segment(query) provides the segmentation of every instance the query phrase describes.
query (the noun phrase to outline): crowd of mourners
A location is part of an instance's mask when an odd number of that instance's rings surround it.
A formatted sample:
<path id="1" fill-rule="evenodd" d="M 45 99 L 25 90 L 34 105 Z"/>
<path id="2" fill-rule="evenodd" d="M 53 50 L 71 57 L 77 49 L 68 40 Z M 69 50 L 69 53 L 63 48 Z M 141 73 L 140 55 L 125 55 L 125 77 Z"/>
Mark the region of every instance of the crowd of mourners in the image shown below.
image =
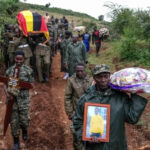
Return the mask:
<path id="1" fill-rule="evenodd" d="M 95 44 L 97 57 L 100 53 L 101 43 L 103 36 L 95 26 L 93 29 L 92 35 L 88 32 L 88 28 L 81 36 L 80 32 L 76 33 L 72 32 L 75 25 L 73 21 L 70 23 L 64 15 L 61 19 L 55 18 L 53 16 L 49 17 L 48 12 L 44 17 L 50 36 L 49 40 L 45 45 L 43 42 L 44 38 L 42 34 L 30 35 L 26 37 L 19 28 L 18 25 L 5 24 L 1 34 L 3 42 L 2 47 L 6 71 L 6 76 L 9 80 L 8 84 L 4 86 L 5 91 L 7 98 L 7 103 L 13 100 L 14 102 L 10 120 L 11 132 L 14 141 L 13 150 L 20 150 L 20 142 L 19 138 L 20 134 L 20 130 L 22 130 L 22 139 L 27 142 L 28 136 L 28 130 L 30 118 L 29 117 L 30 100 L 29 93 L 29 89 L 17 84 L 11 84 L 19 78 L 20 83 L 24 81 L 33 85 L 34 79 L 35 77 L 40 83 L 49 81 L 50 74 L 52 73 L 51 67 L 53 59 L 58 52 L 60 52 L 61 58 L 61 72 L 65 72 L 64 80 L 68 78 L 65 93 L 64 106 L 65 104 L 65 110 L 69 120 L 71 120 L 70 129 L 73 136 L 73 146 L 75 150 L 127 150 L 127 147 L 125 131 L 125 122 L 133 124 L 137 122 L 145 107 L 148 100 L 132 92 L 130 96 L 123 92 L 115 90 L 110 87 L 110 78 L 111 72 L 109 66 L 102 64 L 97 64 L 92 71 L 92 76 L 86 75 L 86 64 L 88 63 L 87 54 L 90 50 L 91 36 L 92 38 L 92 43 Z M 94 104 L 104 104 L 110 106 L 109 136 L 109 140 L 107 142 L 103 141 L 104 136 L 106 132 L 106 118 L 99 115 L 102 113 L 99 107 L 95 105 L 94 113 L 89 124 L 89 128 L 86 132 L 89 137 L 87 141 L 83 140 L 83 127 L 85 107 L 85 103 Z"/>

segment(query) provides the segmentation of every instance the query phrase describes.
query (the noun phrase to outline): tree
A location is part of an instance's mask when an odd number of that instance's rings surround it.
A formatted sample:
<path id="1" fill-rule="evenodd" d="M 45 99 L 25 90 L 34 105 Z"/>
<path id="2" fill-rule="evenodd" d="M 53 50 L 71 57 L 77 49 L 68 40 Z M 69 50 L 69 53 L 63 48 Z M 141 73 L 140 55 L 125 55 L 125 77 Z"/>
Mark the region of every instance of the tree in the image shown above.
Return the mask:
<path id="1" fill-rule="evenodd" d="M 98 18 L 99 21 L 104 21 L 104 15 L 100 15 Z"/>
<path id="2" fill-rule="evenodd" d="M 48 8 L 49 8 L 51 4 L 49 3 L 48 3 L 44 6 Z"/>
<path id="3" fill-rule="evenodd" d="M 15 13 L 18 8 L 19 8 L 18 5 L 19 0 L 1 0 L 0 5 L 0 12 L 1 12 L 7 15 L 12 16 L 14 15 L 14 11 Z"/>

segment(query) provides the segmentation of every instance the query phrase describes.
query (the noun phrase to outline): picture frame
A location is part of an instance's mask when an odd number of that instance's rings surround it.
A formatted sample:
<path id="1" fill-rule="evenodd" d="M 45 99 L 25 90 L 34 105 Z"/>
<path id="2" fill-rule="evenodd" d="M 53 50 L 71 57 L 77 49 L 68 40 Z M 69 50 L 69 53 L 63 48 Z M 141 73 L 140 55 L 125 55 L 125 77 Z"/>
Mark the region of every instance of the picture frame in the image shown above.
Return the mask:
<path id="1" fill-rule="evenodd" d="M 94 103 L 90 103 L 86 102 L 85 104 L 84 113 L 83 132 L 82 139 L 84 141 L 92 141 L 92 136 L 96 136 L 99 140 L 99 142 L 109 142 L 110 123 L 110 104 L 104 104 Z"/>

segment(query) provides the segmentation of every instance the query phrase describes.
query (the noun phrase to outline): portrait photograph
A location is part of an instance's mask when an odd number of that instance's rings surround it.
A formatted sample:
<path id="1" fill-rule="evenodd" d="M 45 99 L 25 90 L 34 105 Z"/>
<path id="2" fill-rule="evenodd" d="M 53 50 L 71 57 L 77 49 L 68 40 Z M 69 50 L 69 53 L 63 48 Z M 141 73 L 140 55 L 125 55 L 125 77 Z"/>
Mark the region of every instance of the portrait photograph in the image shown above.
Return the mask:
<path id="1" fill-rule="evenodd" d="M 109 136 L 110 118 L 110 105 L 93 103 L 85 103 L 84 117 L 83 132 L 83 140 L 86 141 L 91 141 L 92 137 L 96 137 L 100 139 L 100 142 L 109 142 Z"/>

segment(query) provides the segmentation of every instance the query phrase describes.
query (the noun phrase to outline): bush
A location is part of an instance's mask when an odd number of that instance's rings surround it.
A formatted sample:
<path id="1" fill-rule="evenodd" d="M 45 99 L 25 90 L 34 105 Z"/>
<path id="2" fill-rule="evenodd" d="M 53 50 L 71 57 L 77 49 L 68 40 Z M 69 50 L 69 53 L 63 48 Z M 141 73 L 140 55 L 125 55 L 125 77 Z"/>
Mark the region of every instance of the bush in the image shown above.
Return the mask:
<path id="1" fill-rule="evenodd" d="M 124 38 L 126 39 L 122 40 L 121 49 L 120 55 L 121 59 L 125 59 L 130 61 L 137 60 L 138 52 L 137 54 L 138 49 L 136 45 L 136 39 L 134 38 Z"/>

